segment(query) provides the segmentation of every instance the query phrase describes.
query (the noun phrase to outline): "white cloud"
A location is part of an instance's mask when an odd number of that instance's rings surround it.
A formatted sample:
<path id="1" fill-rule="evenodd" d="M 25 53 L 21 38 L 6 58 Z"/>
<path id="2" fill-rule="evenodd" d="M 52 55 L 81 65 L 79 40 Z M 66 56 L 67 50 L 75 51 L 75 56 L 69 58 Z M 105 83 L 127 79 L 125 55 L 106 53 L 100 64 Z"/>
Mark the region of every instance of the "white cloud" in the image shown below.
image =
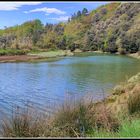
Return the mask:
<path id="1" fill-rule="evenodd" d="M 6 11 L 17 10 L 21 7 L 25 5 L 38 5 L 42 3 L 43 2 L 0 2 L 0 11 Z"/>
<path id="2" fill-rule="evenodd" d="M 57 18 L 49 18 L 47 19 L 55 20 L 60 22 L 61 21 L 67 21 L 69 17 L 70 16 L 61 16 Z"/>
<path id="3" fill-rule="evenodd" d="M 64 11 L 62 11 L 58 9 L 54 8 L 49 8 L 45 7 L 43 8 L 38 8 L 28 11 L 24 11 L 24 13 L 29 13 L 40 12 L 44 12 L 46 15 L 53 14 L 51 13 L 60 15 L 63 14 L 67 13 Z"/>

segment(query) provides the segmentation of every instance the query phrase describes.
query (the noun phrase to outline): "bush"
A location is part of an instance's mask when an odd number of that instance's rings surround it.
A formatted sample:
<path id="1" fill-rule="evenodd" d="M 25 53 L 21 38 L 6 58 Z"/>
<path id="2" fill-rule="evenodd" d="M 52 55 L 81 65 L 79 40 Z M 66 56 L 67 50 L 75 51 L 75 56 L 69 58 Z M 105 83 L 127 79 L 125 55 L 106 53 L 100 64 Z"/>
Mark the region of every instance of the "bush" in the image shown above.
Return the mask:
<path id="1" fill-rule="evenodd" d="M 93 126 L 92 125 L 93 122 L 91 122 L 90 115 L 94 118 L 94 112 L 91 113 L 93 114 L 89 114 L 89 110 L 94 106 L 90 104 L 86 104 L 79 102 L 81 103 L 74 104 L 76 103 L 72 104 L 67 103 L 62 106 L 59 111 L 54 118 L 54 127 L 58 127 L 59 128 L 64 132 L 65 132 L 65 136 L 69 136 L 74 137 L 84 136 L 86 131 Z"/>
<path id="2" fill-rule="evenodd" d="M 2 124 L 2 128 L 1 135 L 5 137 L 85 137 L 88 131 L 90 130 L 97 129 L 97 130 L 101 129 L 105 129 L 109 131 L 115 131 L 118 127 L 118 121 L 112 116 L 110 112 L 106 111 L 106 110 L 103 106 L 97 107 L 91 102 L 79 101 L 81 102 L 74 103 L 72 104 L 66 103 L 62 106 L 58 110 L 53 116 L 49 117 L 45 115 L 37 115 L 36 111 L 34 114 L 29 110 L 25 111 L 21 110 L 22 111 L 16 110 L 16 111 L 12 117 L 12 118 L 4 120 Z"/>
<path id="3" fill-rule="evenodd" d="M 126 54 L 126 49 L 124 48 L 119 47 L 118 50 L 119 53 L 122 54 Z"/>
<path id="4" fill-rule="evenodd" d="M 136 85 L 132 91 L 133 94 L 130 95 L 128 101 L 128 110 L 130 114 L 132 114 L 136 112 L 139 112 L 140 110 L 140 91 L 139 84 L 137 87 Z"/>
<path id="5" fill-rule="evenodd" d="M 136 120 L 138 119 L 134 120 L 127 120 L 123 121 L 118 131 L 119 132 L 108 132 L 104 129 L 97 131 L 98 130 L 90 131 L 88 132 L 87 136 L 90 137 L 110 137 L 108 138 L 113 137 L 111 138 L 117 137 L 115 138 L 124 137 L 130 137 L 128 138 L 133 137 L 140 137 L 140 120 Z"/>
<path id="6" fill-rule="evenodd" d="M 42 119 L 37 115 L 27 109 L 28 110 L 24 109 L 26 110 L 19 109 L 17 108 L 15 112 L 10 119 L 6 118 L 7 119 L 3 120 L 1 127 L 2 128 L 1 131 L 1 135 L 4 137 L 38 137 L 43 135 L 44 131 L 45 124 L 43 120 L 44 119 Z"/>

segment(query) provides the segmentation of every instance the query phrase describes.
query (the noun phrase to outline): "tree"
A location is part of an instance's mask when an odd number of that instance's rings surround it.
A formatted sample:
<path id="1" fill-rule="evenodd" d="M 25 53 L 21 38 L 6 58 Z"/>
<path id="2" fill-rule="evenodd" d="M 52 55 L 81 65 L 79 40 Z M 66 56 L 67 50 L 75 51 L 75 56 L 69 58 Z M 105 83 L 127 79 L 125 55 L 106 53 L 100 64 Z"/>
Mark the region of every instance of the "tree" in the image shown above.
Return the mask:
<path id="1" fill-rule="evenodd" d="M 45 29 L 48 30 L 52 30 L 53 28 L 53 24 L 47 23 L 46 22 Z"/>
<path id="2" fill-rule="evenodd" d="M 63 36 L 61 40 L 59 42 L 57 46 L 59 49 L 65 50 L 66 48 L 66 36 Z"/>
<path id="3" fill-rule="evenodd" d="M 77 18 L 75 17 L 77 17 L 75 13 L 74 13 L 71 18 L 73 20 Z"/>
<path id="4" fill-rule="evenodd" d="M 82 15 L 80 10 L 79 12 L 78 10 L 77 15 L 77 17 L 80 17 Z"/>
<path id="5" fill-rule="evenodd" d="M 55 32 L 59 35 L 63 35 L 64 29 L 64 27 L 60 24 L 58 24 L 54 26 L 54 32 Z"/>
<path id="6" fill-rule="evenodd" d="M 32 39 L 34 46 L 40 38 L 42 33 L 44 32 L 41 30 L 35 30 L 33 34 L 33 35 Z"/>
<path id="7" fill-rule="evenodd" d="M 85 8 L 83 8 L 82 13 L 82 15 L 86 15 L 88 12 L 89 11 Z"/>
<path id="8" fill-rule="evenodd" d="M 72 21 L 71 20 L 71 18 L 68 18 L 68 22 Z"/>
<path id="9" fill-rule="evenodd" d="M 33 21 L 33 26 L 34 30 L 41 30 L 43 27 L 43 25 L 40 20 L 37 19 Z"/>

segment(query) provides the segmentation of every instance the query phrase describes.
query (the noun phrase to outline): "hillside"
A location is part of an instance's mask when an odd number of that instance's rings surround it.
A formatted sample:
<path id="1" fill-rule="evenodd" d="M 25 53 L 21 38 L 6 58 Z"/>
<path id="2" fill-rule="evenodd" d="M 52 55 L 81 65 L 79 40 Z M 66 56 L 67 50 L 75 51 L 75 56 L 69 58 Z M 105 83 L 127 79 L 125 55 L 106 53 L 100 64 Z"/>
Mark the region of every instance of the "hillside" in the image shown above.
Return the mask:
<path id="1" fill-rule="evenodd" d="M 83 12 L 79 11 L 71 17 L 67 23 L 61 23 L 53 25 L 54 24 L 49 24 L 43 25 L 40 20 L 28 21 L 21 25 L 13 26 L 15 27 L 10 27 L 0 31 L 0 50 L 14 49 L 15 50 L 24 50 L 24 52 L 32 50 L 45 49 L 45 50 L 52 49 L 69 49 L 72 51 L 76 49 L 76 48 L 80 48 L 81 50 L 86 51 L 93 50 L 91 51 L 101 50 L 107 52 L 115 53 L 118 52 L 122 54 L 129 53 L 134 53 L 139 51 L 140 47 L 140 38 L 139 40 L 140 32 L 140 3 L 109 3 L 111 4 L 104 5 L 95 10 L 94 10 L 89 13 L 84 9 Z M 4 51 L 1 55 L 7 54 Z"/>

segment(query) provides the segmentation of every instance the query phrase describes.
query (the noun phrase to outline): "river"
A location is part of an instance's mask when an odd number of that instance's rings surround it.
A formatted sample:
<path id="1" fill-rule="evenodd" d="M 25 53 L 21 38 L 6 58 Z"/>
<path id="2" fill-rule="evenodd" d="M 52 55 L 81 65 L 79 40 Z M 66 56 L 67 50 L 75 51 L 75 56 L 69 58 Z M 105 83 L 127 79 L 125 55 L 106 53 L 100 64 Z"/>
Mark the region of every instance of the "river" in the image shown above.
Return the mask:
<path id="1" fill-rule="evenodd" d="M 132 76 L 140 72 L 140 61 L 136 59 L 125 56 L 115 55 L 102 54 L 86 53 L 82 53 L 75 56 L 61 58 L 55 61 L 32 63 L 25 62 L 19 63 L 0 63 L 0 106 L 1 114 L 4 112 L 10 113 L 14 106 L 18 106 L 22 107 L 29 104 L 35 105 L 38 109 L 42 110 L 46 109 L 50 110 L 52 105 L 54 106 L 61 102 L 62 103 L 65 99 L 70 98 L 71 101 L 74 98 L 80 98 L 86 95 L 91 94 L 94 101 L 100 100 L 109 95 L 112 88 L 116 85 L 126 80 Z"/>

